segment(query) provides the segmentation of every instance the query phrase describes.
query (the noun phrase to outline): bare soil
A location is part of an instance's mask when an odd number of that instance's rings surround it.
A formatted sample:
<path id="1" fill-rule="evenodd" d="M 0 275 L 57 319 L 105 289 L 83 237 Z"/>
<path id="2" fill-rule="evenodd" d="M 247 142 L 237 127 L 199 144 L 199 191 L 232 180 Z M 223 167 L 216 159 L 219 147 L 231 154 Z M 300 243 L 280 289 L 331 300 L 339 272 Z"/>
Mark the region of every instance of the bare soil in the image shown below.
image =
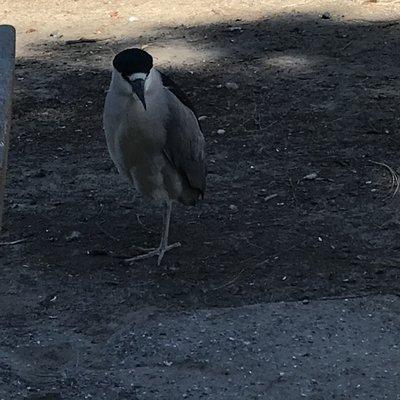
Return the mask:
<path id="1" fill-rule="evenodd" d="M 392 196 L 395 189 L 389 167 L 399 169 L 399 100 L 400 30 L 398 2 L 278 2 L 248 1 L 218 2 L 143 2 L 139 4 L 118 1 L 28 2 L 1 1 L 0 22 L 16 24 L 19 35 L 5 222 L 1 240 L 0 310 L 4 399 L 46 399 L 39 394 L 56 390 L 64 399 L 73 399 L 82 392 L 62 374 L 63 365 L 76 357 L 59 332 L 67 331 L 97 345 L 108 340 L 133 313 L 184 311 L 285 301 L 400 294 L 400 244 L 399 195 Z M 196 208 L 175 207 L 170 241 L 180 241 L 183 247 L 169 252 L 160 268 L 153 259 L 126 266 L 122 258 L 137 254 L 132 245 L 151 247 L 159 242 L 161 213 L 137 195 L 117 173 L 108 155 L 101 125 L 102 106 L 109 81 L 112 52 L 133 45 L 145 45 L 163 71 L 171 75 L 193 99 L 199 114 L 207 117 L 202 123 L 207 142 L 208 188 L 204 202 Z M 54 331 L 52 349 L 39 350 L 35 332 L 45 326 Z M 18 372 L 12 366 L 25 359 L 33 361 Z M 43 376 L 55 370 L 61 372 L 55 379 Z M 3 242 L 27 239 L 11 246 Z M 82 37 L 93 41 L 73 43 Z M 232 89 L 228 82 L 237 83 L 238 89 Z"/>

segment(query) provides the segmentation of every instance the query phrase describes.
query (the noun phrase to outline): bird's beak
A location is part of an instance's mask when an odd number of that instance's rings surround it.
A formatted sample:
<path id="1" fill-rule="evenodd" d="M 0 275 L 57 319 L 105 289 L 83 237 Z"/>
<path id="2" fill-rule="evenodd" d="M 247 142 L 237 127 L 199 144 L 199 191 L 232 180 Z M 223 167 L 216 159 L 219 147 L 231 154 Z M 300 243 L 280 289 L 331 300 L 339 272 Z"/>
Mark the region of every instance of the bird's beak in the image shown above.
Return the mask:
<path id="1" fill-rule="evenodd" d="M 136 79 L 134 80 L 129 82 L 132 88 L 133 93 L 135 93 L 143 105 L 143 106 L 146 111 L 146 104 L 144 94 L 144 86 L 145 82 L 144 79 Z"/>

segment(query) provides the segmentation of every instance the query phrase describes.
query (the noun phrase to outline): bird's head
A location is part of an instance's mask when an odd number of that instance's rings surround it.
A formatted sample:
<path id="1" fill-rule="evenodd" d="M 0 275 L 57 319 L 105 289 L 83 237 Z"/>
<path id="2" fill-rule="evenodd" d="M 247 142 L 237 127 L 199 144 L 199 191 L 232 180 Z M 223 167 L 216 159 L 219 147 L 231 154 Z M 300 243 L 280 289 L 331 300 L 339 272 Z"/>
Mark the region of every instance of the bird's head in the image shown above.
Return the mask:
<path id="1" fill-rule="evenodd" d="M 115 56 L 113 62 L 114 71 L 120 79 L 118 79 L 124 89 L 129 93 L 133 93 L 143 105 L 144 109 L 146 109 L 146 105 L 144 93 L 145 82 L 153 66 L 153 57 L 145 51 L 137 48 L 131 48 L 122 51 Z"/>

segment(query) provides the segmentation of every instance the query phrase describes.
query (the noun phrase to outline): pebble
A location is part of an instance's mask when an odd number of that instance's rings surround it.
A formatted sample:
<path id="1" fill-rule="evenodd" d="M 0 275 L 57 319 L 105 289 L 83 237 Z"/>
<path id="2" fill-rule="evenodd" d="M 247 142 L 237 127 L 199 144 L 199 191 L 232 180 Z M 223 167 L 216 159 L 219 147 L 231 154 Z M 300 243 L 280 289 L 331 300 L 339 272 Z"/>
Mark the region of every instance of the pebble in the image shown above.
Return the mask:
<path id="1" fill-rule="evenodd" d="M 78 239 L 81 235 L 82 234 L 78 231 L 74 231 L 72 232 L 70 232 L 72 233 L 68 235 L 64 238 L 68 241 L 70 241 Z"/>
<path id="2" fill-rule="evenodd" d="M 239 86 L 237 83 L 233 82 L 227 82 L 225 85 L 226 88 L 229 89 L 236 90 L 240 87 Z"/>
<path id="3" fill-rule="evenodd" d="M 56 32 L 49 33 L 51 34 L 48 36 L 53 37 L 55 37 L 53 38 L 59 39 L 63 37 L 63 34 L 60 33 L 56 31 Z"/>
<path id="4" fill-rule="evenodd" d="M 242 31 L 243 29 L 242 27 L 238 26 L 232 26 L 227 29 L 232 32 L 235 31 Z"/>
<path id="5" fill-rule="evenodd" d="M 315 173 L 311 173 L 303 177 L 304 180 L 312 180 L 316 179 L 318 175 L 316 174 L 318 173 L 313 172 Z"/>
<path id="6" fill-rule="evenodd" d="M 223 129 L 218 129 L 217 132 L 217 134 L 224 134 L 226 131 Z"/>

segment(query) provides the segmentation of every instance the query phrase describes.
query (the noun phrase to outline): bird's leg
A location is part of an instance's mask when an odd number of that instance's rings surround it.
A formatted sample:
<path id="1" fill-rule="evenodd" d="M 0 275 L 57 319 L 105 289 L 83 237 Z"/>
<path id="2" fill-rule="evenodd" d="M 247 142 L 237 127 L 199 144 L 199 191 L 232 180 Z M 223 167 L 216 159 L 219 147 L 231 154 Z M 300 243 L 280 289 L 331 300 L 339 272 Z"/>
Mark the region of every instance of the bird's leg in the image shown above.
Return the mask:
<path id="1" fill-rule="evenodd" d="M 168 245 L 168 238 L 169 234 L 170 220 L 172 209 L 172 202 L 168 201 L 166 204 L 164 211 L 163 218 L 163 230 L 160 245 L 158 249 L 159 252 L 158 257 L 158 265 L 160 265 L 165 252 L 173 248 L 178 247 L 181 245 L 179 242 L 177 242 L 171 245 Z"/>
<path id="2" fill-rule="evenodd" d="M 127 262 L 131 262 L 152 257 L 154 256 L 158 256 L 158 267 L 161 263 L 162 259 L 164 255 L 167 251 L 179 246 L 182 245 L 178 242 L 168 246 L 168 240 L 170 221 L 171 214 L 172 208 L 172 202 L 168 201 L 165 206 L 163 217 L 163 227 L 161 239 L 160 244 L 158 248 L 149 252 L 148 253 L 131 258 L 124 260 Z"/>

